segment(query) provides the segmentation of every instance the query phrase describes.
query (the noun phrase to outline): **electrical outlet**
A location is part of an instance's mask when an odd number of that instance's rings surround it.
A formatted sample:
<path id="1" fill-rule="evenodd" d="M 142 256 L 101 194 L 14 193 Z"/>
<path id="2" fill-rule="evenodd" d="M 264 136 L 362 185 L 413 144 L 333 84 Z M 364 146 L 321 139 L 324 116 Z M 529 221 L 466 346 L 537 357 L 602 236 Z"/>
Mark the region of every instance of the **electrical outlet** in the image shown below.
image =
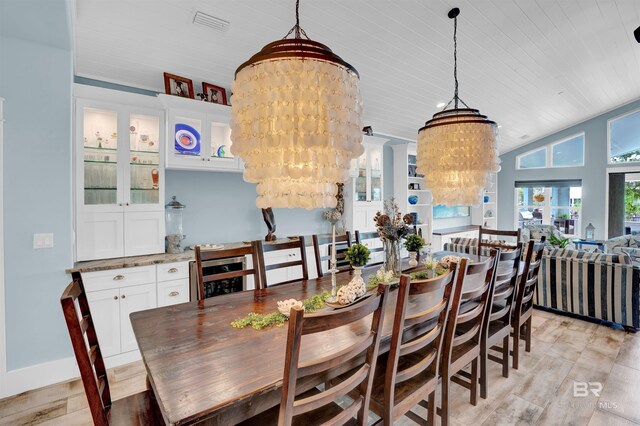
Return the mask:
<path id="1" fill-rule="evenodd" d="M 54 233 L 42 233 L 40 234 L 33 234 L 33 248 L 35 249 L 54 248 Z"/>

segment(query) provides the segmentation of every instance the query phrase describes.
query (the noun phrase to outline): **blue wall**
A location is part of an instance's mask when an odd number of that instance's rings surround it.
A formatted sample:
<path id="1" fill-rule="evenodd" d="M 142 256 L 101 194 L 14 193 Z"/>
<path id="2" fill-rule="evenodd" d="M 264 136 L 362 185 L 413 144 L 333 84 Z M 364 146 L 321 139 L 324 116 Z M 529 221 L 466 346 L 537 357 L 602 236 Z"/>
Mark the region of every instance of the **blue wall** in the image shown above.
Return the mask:
<path id="1" fill-rule="evenodd" d="M 609 165 L 607 147 L 607 120 L 640 108 L 640 100 L 638 100 L 533 142 L 502 155 L 502 169 L 498 176 L 498 220 L 500 229 L 512 229 L 514 225 L 515 208 L 514 203 L 514 182 L 519 181 L 541 179 L 582 179 L 583 190 L 582 195 L 582 229 L 589 223 L 593 224 L 596 229 L 595 238 L 600 239 L 605 238 L 605 215 L 607 191 L 606 184 L 606 169 L 616 167 L 627 167 L 631 164 Z M 576 167 L 522 170 L 516 170 L 515 163 L 517 155 L 582 132 L 585 132 L 585 165 L 581 167 Z M 580 231 L 584 235 L 584 228 Z"/>
<path id="2" fill-rule="evenodd" d="M 4 158 L 4 225 L 7 371 L 73 355 L 58 299 L 69 278 L 63 271 L 72 265 L 71 114 L 72 52 L 67 49 L 0 36 L 0 96 L 5 97 Z M 54 233 L 54 248 L 37 250 L 32 249 L 33 233 Z M 22 21 L 28 25 L 39 25 L 30 21 Z"/>

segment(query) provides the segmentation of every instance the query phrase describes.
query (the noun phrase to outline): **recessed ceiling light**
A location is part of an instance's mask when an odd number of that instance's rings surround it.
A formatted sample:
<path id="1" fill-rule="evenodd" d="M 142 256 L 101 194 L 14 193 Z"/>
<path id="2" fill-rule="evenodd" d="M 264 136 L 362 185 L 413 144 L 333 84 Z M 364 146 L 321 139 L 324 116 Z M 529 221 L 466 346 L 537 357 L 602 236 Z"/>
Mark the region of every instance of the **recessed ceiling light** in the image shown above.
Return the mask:
<path id="1" fill-rule="evenodd" d="M 441 108 L 447 105 L 446 104 L 445 102 L 441 102 L 436 105 L 437 108 Z"/>

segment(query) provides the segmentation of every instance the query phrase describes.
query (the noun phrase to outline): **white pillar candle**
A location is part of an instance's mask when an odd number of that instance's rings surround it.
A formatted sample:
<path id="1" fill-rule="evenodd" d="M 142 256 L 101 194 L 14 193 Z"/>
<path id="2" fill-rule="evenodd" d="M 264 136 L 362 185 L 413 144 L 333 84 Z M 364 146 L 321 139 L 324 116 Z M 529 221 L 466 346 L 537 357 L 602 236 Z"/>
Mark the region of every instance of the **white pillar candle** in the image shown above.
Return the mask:
<path id="1" fill-rule="evenodd" d="M 332 263 L 331 267 L 335 269 L 336 263 L 336 252 L 335 233 L 335 223 L 333 223 L 332 226 L 332 255 L 331 259 Z"/>

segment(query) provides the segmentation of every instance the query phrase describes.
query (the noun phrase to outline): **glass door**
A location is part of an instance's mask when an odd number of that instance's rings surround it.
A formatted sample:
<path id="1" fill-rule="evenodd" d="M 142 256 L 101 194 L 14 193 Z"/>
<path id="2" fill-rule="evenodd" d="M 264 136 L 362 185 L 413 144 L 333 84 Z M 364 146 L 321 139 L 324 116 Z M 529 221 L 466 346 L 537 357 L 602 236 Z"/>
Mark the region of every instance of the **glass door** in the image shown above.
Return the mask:
<path id="1" fill-rule="evenodd" d="M 357 175 L 355 181 L 355 201 L 367 201 L 367 150 L 357 159 Z"/>
<path id="2" fill-rule="evenodd" d="M 382 201 L 382 157 L 381 148 L 377 147 L 371 147 L 368 151 L 370 167 L 370 194 L 369 201 Z"/>
<path id="3" fill-rule="evenodd" d="M 116 111 L 104 109 L 84 107 L 83 112 L 83 154 L 82 152 L 84 183 L 84 205 L 118 205 L 118 192 L 118 115 Z"/>
<path id="4" fill-rule="evenodd" d="M 195 161 L 206 161 L 205 145 L 203 143 L 204 120 L 204 115 L 198 114 L 184 114 L 179 113 L 173 114 L 170 123 L 170 140 L 167 141 L 170 147 L 167 151 L 170 155 L 169 160 L 173 160 L 177 163 L 191 163 Z"/>
<path id="5" fill-rule="evenodd" d="M 230 150 L 232 143 L 230 136 L 230 128 L 228 124 L 215 121 L 211 121 L 210 126 L 210 146 L 209 161 L 212 163 L 211 166 L 217 168 L 223 168 L 238 169 L 238 159 L 234 157 Z"/>
<path id="6" fill-rule="evenodd" d="M 129 181 L 130 201 L 131 205 L 148 204 L 158 204 L 160 200 L 160 191 L 165 189 L 160 188 L 160 176 L 161 172 L 160 161 L 160 120 L 158 116 L 131 114 L 129 122 L 129 165 L 130 177 Z"/>

